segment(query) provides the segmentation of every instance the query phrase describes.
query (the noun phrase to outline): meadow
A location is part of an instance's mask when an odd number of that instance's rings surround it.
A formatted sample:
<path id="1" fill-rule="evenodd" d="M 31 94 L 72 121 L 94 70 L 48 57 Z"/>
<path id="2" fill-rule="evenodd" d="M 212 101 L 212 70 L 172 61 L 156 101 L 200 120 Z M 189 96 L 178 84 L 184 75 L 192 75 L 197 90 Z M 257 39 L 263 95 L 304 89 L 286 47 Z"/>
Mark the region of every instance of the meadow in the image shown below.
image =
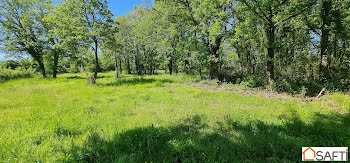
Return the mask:
<path id="1" fill-rule="evenodd" d="M 61 75 L 56 79 L 49 79 L 36 78 L 13 80 L 0 84 L 0 162 L 299 162 L 301 158 L 301 147 L 314 146 L 350 146 L 350 96 L 338 93 L 327 95 L 318 100 L 309 100 L 299 97 L 291 97 L 287 95 L 278 95 L 268 96 L 263 90 L 251 89 L 235 85 L 226 84 L 218 86 L 214 81 L 201 81 L 194 77 L 182 75 L 137 76 L 125 75 L 118 79 L 114 79 L 113 72 L 100 74 L 96 85 L 88 84 L 85 78 L 86 74 L 67 74 Z"/>

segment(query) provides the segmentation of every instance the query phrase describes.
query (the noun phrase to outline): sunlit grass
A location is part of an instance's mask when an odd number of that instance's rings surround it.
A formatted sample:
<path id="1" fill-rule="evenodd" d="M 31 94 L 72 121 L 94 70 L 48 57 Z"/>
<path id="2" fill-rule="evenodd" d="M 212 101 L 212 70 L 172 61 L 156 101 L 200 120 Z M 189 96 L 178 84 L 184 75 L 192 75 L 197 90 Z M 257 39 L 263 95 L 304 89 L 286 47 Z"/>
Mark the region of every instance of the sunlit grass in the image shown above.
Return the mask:
<path id="1" fill-rule="evenodd" d="M 301 146 L 350 146 L 350 121 L 349 114 L 350 100 L 348 96 L 340 94 L 330 96 L 318 102 L 308 102 L 296 99 L 281 101 L 280 99 L 251 96 L 228 91 L 218 91 L 192 86 L 186 83 L 197 82 L 197 78 L 182 75 L 174 76 L 167 75 L 139 77 L 125 74 L 122 78 L 114 80 L 113 73 L 105 73 L 100 75 L 96 85 L 88 85 L 84 74 L 68 74 L 62 75 L 57 79 L 46 79 L 36 78 L 11 81 L 0 85 L 0 162 L 28 162 L 41 161 L 45 162 L 60 161 L 86 161 L 155 162 L 165 161 L 174 162 L 180 161 L 189 162 L 255 161 L 262 160 L 275 162 L 288 161 L 300 161 Z"/>

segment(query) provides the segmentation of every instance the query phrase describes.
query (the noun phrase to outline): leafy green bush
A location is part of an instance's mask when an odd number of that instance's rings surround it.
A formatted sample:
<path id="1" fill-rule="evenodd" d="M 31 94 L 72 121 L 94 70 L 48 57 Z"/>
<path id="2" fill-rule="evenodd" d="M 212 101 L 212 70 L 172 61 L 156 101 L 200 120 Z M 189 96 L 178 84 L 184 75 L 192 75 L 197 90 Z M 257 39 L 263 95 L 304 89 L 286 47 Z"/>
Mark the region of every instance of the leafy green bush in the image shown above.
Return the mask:
<path id="1" fill-rule="evenodd" d="M 241 84 L 245 85 L 251 88 L 253 88 L 262 87 L 266 85 L 266 83 L 267 83 L 265 78 L 261 77 L 254 76 L 250 76 L 246 78 L 245 78 Z"/>
<path id="2" fill-rule="evenodd" d="M 94 75 L 95 74 L 89 73 L 87 73 L 87 78 L 86 79 L 89 85 L 90 84 L 96 84 L 96 79 Z"/>
<path id="3" fill-rule="evenodd" d="M 7 69 L 15 69 L 19 67 L 21 65 L 19 63 L 15 61 L 9 60 L 10 61 L 6 61 L 2 63 L 0 63 L 0 68 Z"/>
<path id="4" fill-rule="evenodd" d="M 21 69 L 18 69 L 14 70 L 10 69 L 0 68 L 0 83 L 10 80 L 18 79 L 23 78 L 30 78 L 34 76 L 34 70 L 32 69 L 25 70 Z"/>
<path id="5" fill-rule="evenodd" d="M 289 93 L 295 95 L 308 96 L 312 97 L 317 96 L 320 91 L 324 88 L 323 84 L 318 81 L 314 81 L 314 80 L 307 81 L 300 79 L 292 79 L 284 78 L 286 79 L 276 80 L 276 82 L 274 84 L 273 89 L 278 92 L 284 92 Z"/>

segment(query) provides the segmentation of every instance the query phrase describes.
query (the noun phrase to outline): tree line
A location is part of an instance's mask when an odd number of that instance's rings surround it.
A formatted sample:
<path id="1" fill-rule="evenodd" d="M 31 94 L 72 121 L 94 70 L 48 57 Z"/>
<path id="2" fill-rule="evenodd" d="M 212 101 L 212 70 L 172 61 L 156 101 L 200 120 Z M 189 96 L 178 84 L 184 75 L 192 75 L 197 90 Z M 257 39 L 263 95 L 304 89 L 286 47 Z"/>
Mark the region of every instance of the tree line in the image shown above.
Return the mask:
<path id="1" fill-rule="evenodd" d="M 136 7 L 132 13 L 113 19 L 106 0 L 64 0 L 58 5 L 49 0 L 0 0 L 1 44 L 9 54 L 16 55 L 28 54 L 37 65 L 44 78 L 48 72 L 55 78 L 58 73 L 65 72 L 68 68 L 83 72 L 88 71 L 93 72 L 92 79 L 96 80 L 99 72 L 114 70 L 118 78 L 123 71 L 129 74 L 156 74 L 157 70 L 165 70 L 170 74 L 183 73 L 199 76 L 203 79 L 216 79 L 221 82 L 240 83 L 244 82 L 253 87 L 266 86 L 271 89 L 288 92 L 306 92 L 311 95 L 325 87 L 334 90 L 348 90 L 350 86 L 350 51 L 349 47 L 350 29 L 350 0 L 155 0 Z"/>

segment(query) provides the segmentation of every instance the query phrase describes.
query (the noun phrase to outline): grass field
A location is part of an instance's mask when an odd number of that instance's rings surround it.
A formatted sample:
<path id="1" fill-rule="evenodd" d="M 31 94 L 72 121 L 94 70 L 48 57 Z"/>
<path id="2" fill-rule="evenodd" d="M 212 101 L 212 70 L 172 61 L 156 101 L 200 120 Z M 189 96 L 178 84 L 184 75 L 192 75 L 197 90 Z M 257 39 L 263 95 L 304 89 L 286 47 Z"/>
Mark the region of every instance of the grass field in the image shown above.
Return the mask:
<path id="1" fill-rule="evenodd" d="M 198 80 L 187 76 L 170 76 L 166 75 L 141 77 L 124 75 L 121 79 L 114 80 L 113 73 L 105 73 L 100 75 L 96 85 L 88 85 L 84 74 L 68 74 L 59 76 L 57 80 L 36 78 L 11 81 L 0 84 L 0 162 L 144 162 L 277 162 L 295 162 L 301 160 L 301 146 L 350 146 L 350 99 L 347 95 L 337 94 L 326 96 L 319 101 L 309 102 L 299 98 L 278 96 L 274 97 L 266 97 L 258 90 L 250 90 L 250 94 L 237 93 L 237 86 L 226 85 L 219 87 L 195 83 Z"/>

